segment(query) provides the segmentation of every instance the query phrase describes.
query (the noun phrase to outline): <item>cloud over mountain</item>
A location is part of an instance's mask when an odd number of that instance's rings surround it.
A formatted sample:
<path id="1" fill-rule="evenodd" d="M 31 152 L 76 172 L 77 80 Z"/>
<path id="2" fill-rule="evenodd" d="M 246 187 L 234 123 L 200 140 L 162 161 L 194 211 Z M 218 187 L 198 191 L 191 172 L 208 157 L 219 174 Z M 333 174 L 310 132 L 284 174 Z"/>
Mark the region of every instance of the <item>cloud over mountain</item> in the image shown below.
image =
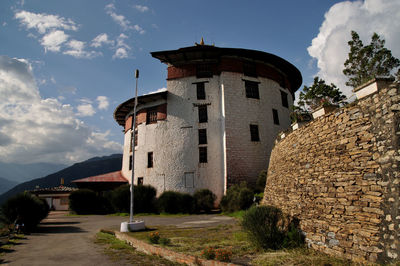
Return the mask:
<path id="1" fill-rule="evenodd" d="M 109 132 L 95 132 L 75 116 L 72 106 L 63 104 L 54 98 L 42 98 L 37 87 L 31 66 L 26 60 L 10 58 L 6 56 L 0 56 L 0 161 L 7 162 L 32 163 L 37 162 L 70 163 L 85 159 L 100 154 L 107 154 L 120 152 L 122 148 L 120 144 L 108 140 Z"/>

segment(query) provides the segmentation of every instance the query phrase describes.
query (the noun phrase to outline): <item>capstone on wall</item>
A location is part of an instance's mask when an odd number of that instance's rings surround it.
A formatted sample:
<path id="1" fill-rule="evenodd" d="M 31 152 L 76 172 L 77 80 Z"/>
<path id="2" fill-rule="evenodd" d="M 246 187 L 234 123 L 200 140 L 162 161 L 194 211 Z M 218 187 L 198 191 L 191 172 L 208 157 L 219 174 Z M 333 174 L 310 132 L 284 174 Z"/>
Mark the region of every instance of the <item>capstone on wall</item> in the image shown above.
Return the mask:
<path id="1" fill-rule="evenodd" d="M 399 167 L 400 105 L 399 84 L 388 85 L 371 95 L 365 97 L 348 107 L 339 109 L 329 114 L 325 115 L 294 131 L 276 143 L 271 155 L 266 186 L 262 204 L 277 206 L 285 212 L 300 218 L 301 229 L 305 234 L 308 245 L 326 253 L 360 261 L 389 262 L 400 258 L 400 221 L 399 202 L 400 184 Z"/>

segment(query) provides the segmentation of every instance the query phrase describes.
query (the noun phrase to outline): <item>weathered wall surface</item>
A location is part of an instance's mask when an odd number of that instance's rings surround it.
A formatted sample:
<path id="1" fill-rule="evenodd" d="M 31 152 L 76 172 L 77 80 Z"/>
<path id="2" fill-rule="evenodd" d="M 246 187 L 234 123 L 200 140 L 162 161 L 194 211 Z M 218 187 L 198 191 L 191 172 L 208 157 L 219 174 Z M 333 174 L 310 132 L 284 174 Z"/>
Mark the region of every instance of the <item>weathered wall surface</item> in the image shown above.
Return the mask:
<path id="1" fill-rule="evenodd" d="M 399 146 L 400 98 L 398 85 L 389 85 L 379 91 L 360 100 L 352 106 L 341 109 L 312 121 L 307 125 L 289 134 L 283 139 L 276 143 L 271 155 L 263 204 L 280 207 L 283 211 L 296 216 L 301 220 L 301 229 L 305 232 L 307 243 L 317 250 L 355 260 L 364 260 L 386 262 L 400 258 L 400 237 L 399 186 L 400 179 L 399 172 L 400 151 Z"/>

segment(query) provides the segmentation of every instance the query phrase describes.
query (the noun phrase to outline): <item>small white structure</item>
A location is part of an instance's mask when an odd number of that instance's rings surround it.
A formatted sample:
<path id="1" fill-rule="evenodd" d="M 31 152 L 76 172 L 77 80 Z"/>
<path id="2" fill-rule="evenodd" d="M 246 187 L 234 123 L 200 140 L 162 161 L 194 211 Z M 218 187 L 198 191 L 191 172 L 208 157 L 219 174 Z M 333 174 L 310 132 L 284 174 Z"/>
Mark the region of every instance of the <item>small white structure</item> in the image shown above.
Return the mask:
<path id="1" fill-rule="evenodd" d="M 137 122 L 135 128 L 132 124 L 134 98 L 128 100 L 117 107 L 114 113 L 115 120 L 125 128 L 125 142 L 123 156 L 122 175 L 130 181 L 131 169 L 132 149 L 135 148 L 135 184 L 148 184 L 154 186 L 159 194 L 167 190 L 191 193 L 200 188 L 207 188 L 214 192 L 220 200 L 229 185 L 243 181 L 254 184 L 260 171 L 267 168 L 270 155 L 277 133 L 290 127 L 290 109 L 294 99 L 294 93 L 302 83 L 302 77 L 297 68 L 280 57 L 260 51 L 232 48 L 222 48 L 202 44 L 175 50 L 150 53 L 168 66 L 167 90 L 138 97 Z M 131 134 L 133 127 L 138 134 L 132 145 Z"/>

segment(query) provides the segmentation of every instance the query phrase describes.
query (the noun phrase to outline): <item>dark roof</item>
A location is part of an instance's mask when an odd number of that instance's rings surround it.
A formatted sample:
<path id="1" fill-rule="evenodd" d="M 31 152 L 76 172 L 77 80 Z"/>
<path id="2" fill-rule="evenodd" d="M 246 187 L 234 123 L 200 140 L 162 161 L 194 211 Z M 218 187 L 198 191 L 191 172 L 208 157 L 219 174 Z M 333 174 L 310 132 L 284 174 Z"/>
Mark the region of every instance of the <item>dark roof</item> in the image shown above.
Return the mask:
<path id="1" fill-rule="evenodd" d="M 128 183 L 128 180 L 122 175 L 121 171 L 115 171 L 117 172 L 112 172 L 100 175 L 94 176 L 89 177 L 72 181 L 72 183 L 77 183 L 90 182 L 94 183 L 99 182 L 107 182 L 124 183 Z"/>
<path id="2" fill-rule="evenodd" d="M 114 118 L 117 122 L 119 125 L 124 126 L 125 124 L 125 120 L 126 116 L 134 107 L 134 103 L 135 97 L 132 98 L 122 103 L 115 109 L 114 114 Z M 138 105 L 147 103 L 155 101 L 161 99 L 167 99 L 167 91 L 163 91 L 161 92 L 155 93 L 138 96 Z"/>
<path id="3" fill-rule="evenodd" d="M 272 65 L 287 75 L 290 83 L 291 83 L 291 89 L 293 93 L 299 88 L 302 82 L 302 77 L 300 71 L 292 64 L 282 58 L 270 53 L 254 50 L 238 48 L 223 48 L 207 45 L 199 45 L 195 46 L 187 47 L 174 50 L 160 51 L 151 53 L 152 56 L 158 59 L 162 62 L 177 66 L 193 62 L 211 62 L 213 61 L 218 62 L 219 58 L 224 57 L 236 57 L 259 61 Z"/>

